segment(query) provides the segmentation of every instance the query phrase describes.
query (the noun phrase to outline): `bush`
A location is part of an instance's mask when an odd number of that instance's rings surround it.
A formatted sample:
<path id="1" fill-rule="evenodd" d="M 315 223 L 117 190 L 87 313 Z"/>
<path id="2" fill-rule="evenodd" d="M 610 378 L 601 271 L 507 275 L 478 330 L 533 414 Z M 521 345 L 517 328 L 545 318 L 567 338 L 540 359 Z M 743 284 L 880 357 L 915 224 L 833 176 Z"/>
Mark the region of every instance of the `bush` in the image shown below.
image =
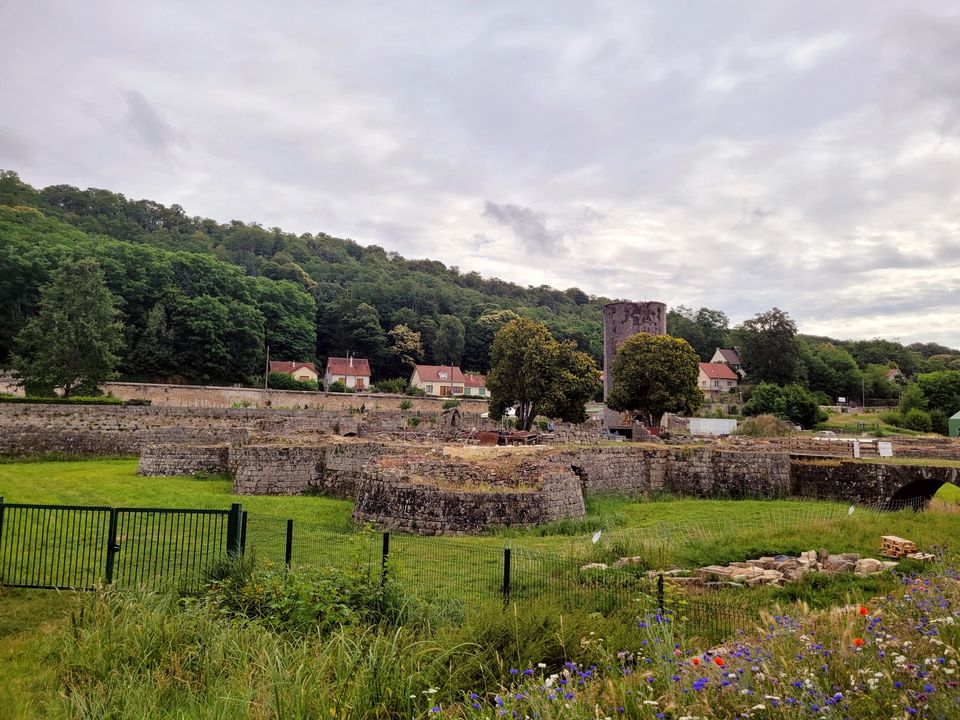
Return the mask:
<path id="1" fill-rule="evenodd" d="M 886 411 L 879 414 L 879 418 L 881 422 L 896 427 L 905 427 L 903 417 L 898 411 Z"/>
<path id="2" fill-rule="evenodd" d="M 330 385 L 327 389 L 328 392 L 337 393 L 354 393 L 355 390 L 346 386 L 342 381 L 335 381 L 335 382 L 330 384 Z"/>
<path id="3" fill-rule="evenodd" d="M 405 398 L 399 403 L 400 410 L 409 410 L 412 406 L 413 402 L 409 399 Z"/>
<path id="4" fill-rule="evenodd" d="M 780 418 L 789 420 L 806 428 L 811 428 L 827 419 L 828 414 L 821 410 L 814 395 L 800 385 L 791 385 L 782 387 L 769 383 L 762 383 L 755 388 L 743 410 L 745 415 L 773 414 Z"/>
<path id="5" fill-rule="evenodd" d="M 411 429 L 416 428 L 420 425 L 421 419 L 419 416 L 412 416 L 407 419 L 407 424 Z"/>
<path id="6" fill-rule="evenodd" d="M 123 405 L 124 401 L 118 398 L 106 396 L 91 397 L 73 396 L 68 398 L 43 396 L 39 397 L 29 396 L 25 397 L 13 396 L 0 396 L 0 403 L 43 404 L 84 405 Z"/>
<path id="7" fill-rule="evenodd" d="M 408 387 L 408 381 L 403 378 L 395 378 L 393 379 L 381 380 L 376 382 L 371 385 L 371 390 L 380 393 L 401 394 L 405 393 Z"/>
<path id="8" fill-rule="evenodd" d="M 747 418 L 739 423 L 738 427 L 735 434 L 744 436 L 755 437 L 779 437 L 788 436 L 796 432 L 791 424 L 770 414 L 766 414 Z"/>
<path id="9" fill-rule="evenodd" d="M 419 397 L 425 396 L 425 391 L 421 388 L 416 387 L 412 386 L 408 386 L 405 391 L 405 395 Z"/>
<path id="10" fill-rule="evenodd" d="M 913 430 L 923 432 L 931 432 L 933 425 L 930 412 L 917 408 L 913 408 L 906 412 L 903 418 L 904 427 Z"/>
<path id="11" fill-rule="evenodd" d="M 319 390 L 319 385 L 317 381 L 300 381 L 296 379 L 291 375 L 287 373 L 275 372 L 268 373 L 268 387 L 272 389 L 302 391 L 311 391 L 315 392 Z"/>
<path id="12" fill-rule="evenodd" d="M 127 406 L 149 406 L 153 403 L 150 399 L 140 398 L 133 398 L 128 400 L 123 403 Z"/>
<path id="13" fill-rule="evenodd" d="M 443 402 L 442 408 L 445 410 L 455 408 L 460 406 L 461 402 L 456 399 L 448 399 Z"/>

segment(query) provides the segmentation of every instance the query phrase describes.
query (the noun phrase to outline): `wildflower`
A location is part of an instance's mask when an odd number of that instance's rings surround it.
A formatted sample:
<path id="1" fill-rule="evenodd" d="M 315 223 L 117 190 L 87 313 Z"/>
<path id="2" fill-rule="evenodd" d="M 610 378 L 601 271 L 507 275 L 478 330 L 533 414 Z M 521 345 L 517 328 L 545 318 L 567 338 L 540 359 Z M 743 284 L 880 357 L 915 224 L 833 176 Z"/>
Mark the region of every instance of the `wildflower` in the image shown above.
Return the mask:
<path id="1" fill-rule="evenodd" d="M 430 712 L 435 713 L 439 713 L 441 710 L 442 709 L 438 706 L 433 706 L 435 707 L 431 707 Z"/>
<path id="2" fill-rule="evenodd" d="M 715 657 L 713 660 L 715 664 L 721 667 L 725 666 L 725 662 L 722 657 Z"/>
<path id="3" fill-rule="evenodd" d="M 868 608 L 862 605 L 858 607 L 858 611 L 861 616 L 866 616 L 870 613 L 869 612 Z"/>
<path id="4" fill-rule="evenodd" d="M 694 666 L 699 665 L 700 661 L 700 659 L 696 657 L 694 657 L 691 662 Z"/>
<path id="5" fill-rule="evenodd" d="M 853 643 L 855 647 L 859 648 L 863 646 L 864 642 L 863 638 L 858 637 L 853 639 Z"/>

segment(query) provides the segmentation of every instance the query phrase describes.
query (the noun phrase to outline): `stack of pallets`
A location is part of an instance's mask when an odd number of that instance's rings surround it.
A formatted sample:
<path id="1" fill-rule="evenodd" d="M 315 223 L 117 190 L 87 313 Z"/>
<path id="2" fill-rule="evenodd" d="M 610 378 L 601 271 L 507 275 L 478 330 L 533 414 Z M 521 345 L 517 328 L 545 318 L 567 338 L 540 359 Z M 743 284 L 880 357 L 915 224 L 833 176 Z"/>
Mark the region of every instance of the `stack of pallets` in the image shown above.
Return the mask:
<path id="1" fill-rule="evenodd" d="M 914 542 L 895 536 L 882 536 L 882 541 L 880 550 L 880 554 L 885 557 L 900 559 L 908 554 L 917 552 L 917 547 Z"/>

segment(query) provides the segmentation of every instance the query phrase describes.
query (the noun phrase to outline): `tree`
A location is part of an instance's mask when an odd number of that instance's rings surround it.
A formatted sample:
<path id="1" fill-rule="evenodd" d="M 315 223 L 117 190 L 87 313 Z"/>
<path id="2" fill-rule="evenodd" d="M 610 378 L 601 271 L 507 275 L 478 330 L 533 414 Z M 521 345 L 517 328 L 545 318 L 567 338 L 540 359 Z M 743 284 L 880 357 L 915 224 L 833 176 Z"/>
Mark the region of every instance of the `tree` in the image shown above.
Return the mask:
<path id="1" fill-rule="evenodd" d="M 529 430 L 536 415 L 543 414 L 570 422 L 582 422 L 586 419 L 585 404 L 599 386 L 599 368 L 590 356 L 577 350 L 572 342 L 558 342 L 544 324 L 524 318 L 516 318 L 505 325 L 496 333 L 491 350 L 491 368 L 485 382 L 491 394 L 490 417 L 500 419 L 509 407 L 516 406 L 518 427 L 523 430 Z"/>
<path id="2" fill-rule="evenodd" d="M 685 340 L 667 335 L 654 335 L 646 333 L 637 333 L 622 343 L 616 354 L 611 368 L 613 385 L 607 399 L 607 406 L 615 410 L 636 412 L 647 426 L 658 426 L 662 415 L 667 412 L 691 414 L 697 411 L 703 403 L 703 394 L 697 386 L 699 357 L 691 345 Z"/>
<path id="3" fill-rule="evenodd" d="M 361 303 L 345 318 L 349 336 L 349 344 L 348 349 L 356 356 L 368 358 L 375 372 L 379 372 L 388 349 L 386 335 L 381 327 L 379 313 L 374 307 L 366 303 Z"/>
<path id="4" fill-rule="evenodd" d="M 960 410 L 960 370 L 949 370 L 922 374 L 917 377 L 917 382 L 923 392 L 932 420 L 932 430 L 943 435 L 948 433 L 948 418 Z"/>
<path id="5" fill-rule="evenodd" d="M 423 347 L 420 334 L 403 324 L 397 324 L 388 334 L 392 344 L 391 349 L 393 360 L 391 364 L 396 373 L 409 376 L 416 364 L 420 362 L 423 356 Z"/>
<path id="6" fill-rule="evenodd" d="M 434 361 L 440 364 L 459 365 L 463 354 L 465 339 L 465 330 L 463 322 L 454 315 L 442 315 L 440 321 L 434 345 Z"/>
<path id="7" fill-rule="evenodd" d="M 38 314 L 29 319 L 15 339 L 16 352 L 12 355 L 12 363 L 22 383 L 50 390 L 60 387 L 67 398 L 78 387 L 96 386 L 110 377 L 118 360 L 118 352 L 122 345 L 122 326 L 118 319 L 116 300 L 106 286 L 101 268 L 95 260 L 87 258 L 75 261 L 65 261 L 54 270 L 50 284 L 41 289 Z"/>
<path id="8" fill-rule="evenodd" d="M 744 369 L 752 382 L 771 382 L 781 385 L 789 384 L 797 380 L 799 375 L 799 367 L 795 342 L 796 325 L 786 312 L 775 307 L 765 313 L 759 313 L 752 319 L 741 323 L 734 331 L 740 347 L 740 354 Z"/>
<path id="9" fill-rule="evenodd" d="M 819 406 L 815 398 L 807 389 L 797 385 L 789 385 L 783 388 L 771 383 L 762 383 L 756 387 L 743 408 L 744 415 L 772 414 L 800 425 L 805 428 L 811 428 L 827 419 L 827 415 Z"/>
<path id="10" fill-rule="evenodd" d="M 703 307 L 695 311 L 683 305 L 679 305 L 667 312 L 667 333 L 672 336 L 684 339 L 693 347 L 702 361 L 710 361 L 716 349 L 726 346 L 729 329 L 729 321 L 724 312 Z"/>
<path id="11" fill-rule="evenodd" d="M 175 336 L 168 324 L 166 309 L 162 303 L 156 303 L 148 313 L 144 330 L 131 351 L 127 364 L 134 373 L 144 375 L 169 375 L 175 372 L 174 345 Z"/>

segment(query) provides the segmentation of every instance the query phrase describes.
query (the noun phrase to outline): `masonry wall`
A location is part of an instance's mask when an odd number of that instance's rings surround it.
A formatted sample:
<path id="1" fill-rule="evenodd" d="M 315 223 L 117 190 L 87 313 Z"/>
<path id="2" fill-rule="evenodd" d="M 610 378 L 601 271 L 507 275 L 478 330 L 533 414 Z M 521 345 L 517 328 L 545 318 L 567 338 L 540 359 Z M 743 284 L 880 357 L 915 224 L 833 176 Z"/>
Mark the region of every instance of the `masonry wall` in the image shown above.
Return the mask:
<path id="1" fill-rule="evenodd" d="M 945 482 L 958 483 L 958 468 L 884 463 L 868 463 L 839 460 L 795 461 L 791 465 L 792 490 L 794 494 L 806 497 L 871 504 L 892 499 L 906 500 L 931 495 Z"/>
<path id="2" fill-rule="evenodd" d="M 443 534 L 476 534 L 493 527 L 525 527 L 572 517 L 584 517 L 585 511 L 579 480 L 572 471 L 555 471 L 541 479 L 539 486 L 521 490 L 476 491 L 453 489 L 399 479 L 410 475 L 383 469 L 365 474 L 358 484 L 353 519 L 359 523 L 372 523 L 383 529 L 428 535 Z M 465 479 L 464 486 L 474 485 L 479 478 Z M 426 472 L 426 468 L 420 465 L 416 472 Z"/>
<path id="3" fill-rule="evenodd" d="M 177 407 L 227 408 L 246 403 L 252 408 L 307 409 L 343 411 L 359 411 L 361 407 L 368 411 L 396 411 L 401 409 L 400 404 L 405 401 L 410 402 L 412 412 L 440 413 L 445 398 L 415 397 L 375 393 L 336 393 L 270 390 L 248 388 L 112 382 L 103 384 L 102 388 L 104 392 L 124 400 L 136 398 L 149 399 L 153 405 Z M 487 412 L 488 404 L 485 398 L 462 399 L 460 407 L 461 412 L 472 417 Z"/>
<path id="4" fill-rule="evenodd" d="M 188 476 L 199 472 L 216 473 L 227 473 L 230 468 L 230 447 L 226 445 L 189 445 L 179 444 L 145 445 L 140 452 L 137 474 L 143 476 Z"/>

